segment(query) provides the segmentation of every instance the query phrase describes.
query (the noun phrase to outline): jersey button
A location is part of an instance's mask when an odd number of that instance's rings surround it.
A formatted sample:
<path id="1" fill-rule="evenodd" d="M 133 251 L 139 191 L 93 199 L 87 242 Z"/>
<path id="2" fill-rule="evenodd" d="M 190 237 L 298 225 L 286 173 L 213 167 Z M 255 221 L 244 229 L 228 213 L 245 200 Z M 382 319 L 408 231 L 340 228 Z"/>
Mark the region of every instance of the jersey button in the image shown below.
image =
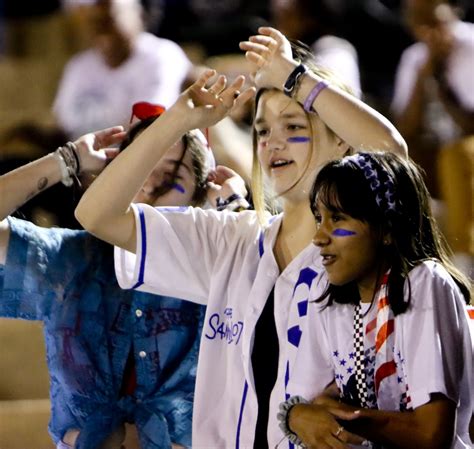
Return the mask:
<path id="1" fill-rule="evenodd" d="M 144 351 L 140 351 L 138 355 L 139 355 L 140 358 L 145 358 L 147 355 L 148 354 Z"/>
<path id="2" fill-rule="evenodd" d="M 135 315 L 139 318 L 143 316 L 143 311 L 139 309 L 138 308 L 135 312 Z"/>

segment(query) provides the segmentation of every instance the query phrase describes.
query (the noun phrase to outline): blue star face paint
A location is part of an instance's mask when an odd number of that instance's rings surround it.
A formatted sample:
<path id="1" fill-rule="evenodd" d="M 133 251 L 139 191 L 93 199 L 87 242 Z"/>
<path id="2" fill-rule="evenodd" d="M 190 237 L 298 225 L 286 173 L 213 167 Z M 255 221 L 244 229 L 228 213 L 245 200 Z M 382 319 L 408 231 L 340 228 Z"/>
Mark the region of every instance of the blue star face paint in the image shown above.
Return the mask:
<path id="1" fill-rule="evenodd" d="M 311 138 L 310 137 L 298 136 L 293 136 L 295 137 L 291 137 L 287 138 L 287 142 L 290 143 L 305 143 L 310 142 Z"/>
<path id="2" fill-rule="evenodd" d="M 332 233 L 333 236 L 338 237 L 343 237 L 356 235 L 356 232 L 351 231 L 343 229 L 338 229 L 340 228 L 336 229 L 332 232 Z"/>

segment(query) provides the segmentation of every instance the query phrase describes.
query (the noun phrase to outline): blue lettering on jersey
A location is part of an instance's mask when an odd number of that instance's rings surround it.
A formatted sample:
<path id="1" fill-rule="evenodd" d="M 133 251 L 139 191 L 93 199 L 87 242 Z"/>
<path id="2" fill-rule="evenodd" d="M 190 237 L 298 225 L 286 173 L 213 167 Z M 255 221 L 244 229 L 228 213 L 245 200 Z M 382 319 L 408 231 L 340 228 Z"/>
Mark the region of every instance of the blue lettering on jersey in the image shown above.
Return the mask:
<path id="1" fill-rule="evenodd" d="M 226 308 L 221 316 L 219 313 L 215 313 L 210 316 L 207 323 L 209 328 L 205 334 L 205 337 L 211 340 L 218 339 L 223 340 L 230 344 L 234 343 L 236 345 L 239 343 L 242 333 L 244 325 L 243 326 L 243 321 L 234 321 L 232 318 L 232 308 Z"/>

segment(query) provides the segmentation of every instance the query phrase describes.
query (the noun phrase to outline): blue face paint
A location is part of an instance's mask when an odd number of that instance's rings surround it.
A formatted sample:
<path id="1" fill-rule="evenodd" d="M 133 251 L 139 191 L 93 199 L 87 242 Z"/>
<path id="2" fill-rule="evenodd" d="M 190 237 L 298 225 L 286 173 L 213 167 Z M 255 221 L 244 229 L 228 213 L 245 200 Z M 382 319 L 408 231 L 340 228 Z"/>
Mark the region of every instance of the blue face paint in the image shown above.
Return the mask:
<path id="1" fill-rule="evenodd" d="M 309 137 L 300 136 L 296 136 L 294 137 L 289 137 L 287 140 L 288 143 L 303 143 L 310 142 L 311 138 Z"/>
<path id="2" fill-rule="evenodd" d="M 332 235 L 338 237 L 342 237 L 356 235 L 356 233 L 355 232 L 343 229 L 337 229 L 332 232 Z"/>
<path id="3" fill-rule="evenodd" d="M 170 187 L 175 190 L 176 190 L 184 195 L 185 191 L 184 187 L 179 184 L 175 183 L 172 183 Z"/>

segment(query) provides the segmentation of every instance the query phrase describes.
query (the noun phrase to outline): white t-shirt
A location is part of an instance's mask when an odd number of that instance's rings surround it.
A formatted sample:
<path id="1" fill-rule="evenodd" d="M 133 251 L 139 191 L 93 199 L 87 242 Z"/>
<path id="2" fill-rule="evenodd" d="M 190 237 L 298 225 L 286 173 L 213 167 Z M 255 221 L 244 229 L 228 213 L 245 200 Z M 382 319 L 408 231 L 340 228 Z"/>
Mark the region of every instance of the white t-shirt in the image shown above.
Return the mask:
<path id="1" fill-rule="evenodd" d="M 455 449 L 472 448 L 468 428 L 474 405 L 473 351 L 466 305 L 460 291 L 444 268 L 436 262 L 428 261 L 417 266 L 409 274 L 411 289 L 411 304 L 408 310 L 394 318 L 394 337 L 393 359 L 396 364 L 396 375 L 402 391 L 410 398 L 412 407 L 416 408 L 429 402 L 431 393 L 441 393 L 458 404 L 455 441 L 451 447 Z M 320 394 L 334 379 L 346 398 L 355 387 L 353 326 L 354 306 L 350 304 L 334 304 L 321 310 L 321 304 L 310 303 L 306 325 L 288 389 L 292 395 L 301 395 L 310 399 Z M 366 379 L 370 391 L 374 376 L 372 356 L 375 352 L 375 341 L 373 321 L 376 310 L 373 306 L 364 317 L 365 341 L 365 353 L 368 360 Z M 324 290 L 326 283 L 324 275 L 319 278 L 316 290 L 319 294 Z M 402 403 L 404 398 L 398 392 L 394 397 L 395 402 Z M 408 293 L 407 283 L 404 294 Z M 369 340 L 373 346 L 368 346 Z"/>
<path id="2" fill-rule="evenodd" d="M 474 23 L 457 21 L 452 24 L 454 40 L 454 47 L 447 61 L 446 76 L 448 84 L 462 105 L 468 110 L 474 110 L 474 90 L 473 85 L 474 63 Z M 394 115 L 398 116 L 407 106 L 412 94 L 420 68 L 426 62 L 428 55 L 428 47 L 422 42 L 418 42 L 405 49 L 401 56 L 396 75 L 391 109 Z M 425 87 L 429 100 L 424 122 L 427 129 L 431 130 L 443 143 L 460 135 L 458 127 L 444 109 L 444 107 L 437 98 L 435 85 L 429 85 Z"/>
<path id="3" fill-rule="evenodd" d="M 271 395 L 268 434 L 269 447 L 274 447 L 283 437 L 276 418 L 279 403 L 286 399 L 286 385 L 289 379 L 304 325 L 310 291 L 320 269 L 318 265 L 319 250 L 311 244 L 297 256 L 281 274 L 273 254 L 273 247 L 281 221 L 281 216 L 275 217 L 263 234 L 255 212 L 251 211 L 237 213 L 191 208 L 154 208 L 143 205 L 134 205 L 137 224 L 137 255 L 116 248 L 115 259 L 117 279 L 123 288 L 131 288 L 189 299 L 207 306 L 201 341 L 193 417 L 193 449 L 252 449 L 258 409 L 251 362 L 255 326 L 271 291 L 274 286 L 275 322 L 280 345 L 277 381 Z M 284 442 L 278 448 L 289 449 L 289 442 Z"/>
<path id="4" fill-rule="evenodd" d="M 137 37 L 132 53 L 128 59 L 118 67 L 112 68 L 106 64 L 101 54 L 95 49 L 90 49 L 80 53 L 72 58 L 65 68 L 54 104 L 54 112 L 58 122 L 73 139 L 85 133 L 112 126 L 129 124 L 132 106 L 135 102 L 144 101 L 161 104 L 168 107 L 174 103 L 181 91 L 181 87 L 191 67 L 191 63 L 181 48 L 174 42 L 143 32 Z"/>

